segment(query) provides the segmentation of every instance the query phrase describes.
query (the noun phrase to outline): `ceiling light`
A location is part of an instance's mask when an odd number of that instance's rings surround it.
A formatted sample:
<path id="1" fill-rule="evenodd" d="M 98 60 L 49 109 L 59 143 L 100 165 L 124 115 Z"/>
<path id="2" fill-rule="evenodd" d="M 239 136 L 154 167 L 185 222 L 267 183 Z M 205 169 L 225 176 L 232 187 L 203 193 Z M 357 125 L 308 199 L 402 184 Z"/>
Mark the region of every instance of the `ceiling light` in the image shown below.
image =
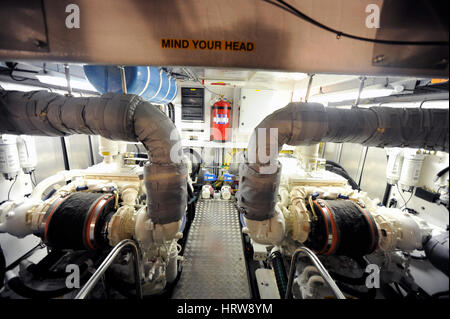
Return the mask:
<path id="1" fill-rule="evenodd" d="M 67 82 L 65 76 L 59 73 L 55 72 L 48 72 L 44 74 L 42 73 L 36 74 L 36 78 L 42 83 L 63 87 L 67 87 Z M 70 84 L 72 88 L 77 89 L 91 91 L 96 92 L 96 90 L 87 80 L 79 78 L 74 77 L 70 76 Z"/>
<path id="2" fill-rule="evenodd" d="M 320 94 L 312 96 L 309 100 L 311 102 L 316 102 L 325 103 L 347 101 L 356 100 L 358 96 L 358 91 L 347 91 L 343 92 L 326 94 Z M 394 91 L 393 89 L 385 88 L 381 88 L 377 89 L 364 89 L 361 93 L 360 97 L 361 99 L 387 96 L 391 95 Z"/>

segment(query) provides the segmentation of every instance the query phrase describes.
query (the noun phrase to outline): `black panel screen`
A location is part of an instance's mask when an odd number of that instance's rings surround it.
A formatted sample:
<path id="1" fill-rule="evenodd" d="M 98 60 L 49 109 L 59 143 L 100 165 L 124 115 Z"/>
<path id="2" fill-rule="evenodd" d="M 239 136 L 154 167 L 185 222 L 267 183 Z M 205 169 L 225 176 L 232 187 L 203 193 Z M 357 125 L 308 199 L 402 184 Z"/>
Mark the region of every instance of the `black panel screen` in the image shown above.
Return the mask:
<path id="1" fill-rule="evenodd" d="M 204 88 L 181 88 L 182 94 L 182 120 L 197 120 L 204 121 Z"/>

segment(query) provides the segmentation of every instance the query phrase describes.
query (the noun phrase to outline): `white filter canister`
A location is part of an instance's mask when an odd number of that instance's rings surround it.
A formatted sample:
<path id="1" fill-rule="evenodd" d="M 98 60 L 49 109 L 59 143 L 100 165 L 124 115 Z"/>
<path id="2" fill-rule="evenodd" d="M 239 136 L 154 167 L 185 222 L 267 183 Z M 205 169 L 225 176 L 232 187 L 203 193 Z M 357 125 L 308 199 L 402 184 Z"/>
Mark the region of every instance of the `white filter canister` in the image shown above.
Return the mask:
<path id="1" fill-rule="evenodd" d="M 31 171 L 34 170 L 37 164 L 37 158 L 34 137 L 22 135 L 17 138 L 17 146 L 19 158 L 20 165 L 26 174 Z"/>
<path id="2" fill-rule="evenodd" d="M 119 141 L 121 142 L 117 142 L 118 144 L 118 153 L 122 154 L 126 153 L 127 149 L 127 143 L 125 142 Z"/>
<path id="3" fill-rule="evenodd" d="M 119 143 L 115 141 L 99 136 L 99 154 L 103 157 L 108 157 L 117 155 L 119 151 Z"/>
<path id="4" fill-rule="evenodd" d="M 17 175 L 20 170 L 20 165 L 18 151 L 16 145 L 17 136 L 11 135 L 6 135 L 4 134 L 0 136 L 0 173 L 7 175 L 7 178 L 12 178 Z"/>
<path id="5" fill-rule="evenodd" d="M 294 149 L 294 153 L 295 155 L 299 160 L 303 169 L 308 172 L 314 171 L 317 169 L 317 165 L 319 156 L 319 144 L 314 144 L 312 145 L 307 145 L 309 146 L 301 145 L 303 146 L 298 146 Z"/>
<path id="6" fill-rule="evenodd" d="M 399 182 L 400 187 L 404 190 L 410 191 L 414 186 L 416 186 L 419 179 L 422 166 L 424 158 L 424 154 L 417 154 L 417 151 L 409 151 L 404 153 L 404 158 L 401 172 Z"/>
<path id="7" fill-rule="evenodd" d="M 393 185 L 394 184 L 400 179 L 404 157 L 403 156 L 403 150 L 399 148 L 391 148 L 386 150 L 389 157 L 386 170 L 386 175 L 388 183 Z"/>

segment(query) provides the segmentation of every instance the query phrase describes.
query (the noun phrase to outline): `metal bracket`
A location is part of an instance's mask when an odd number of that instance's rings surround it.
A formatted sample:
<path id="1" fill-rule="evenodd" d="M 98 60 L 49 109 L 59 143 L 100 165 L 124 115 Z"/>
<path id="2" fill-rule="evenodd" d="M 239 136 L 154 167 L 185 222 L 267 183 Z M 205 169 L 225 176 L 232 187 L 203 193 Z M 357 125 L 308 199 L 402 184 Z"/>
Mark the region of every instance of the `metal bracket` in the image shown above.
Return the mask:
<path id="1" fill-rule="evenodd" d="M 298 257 L 302 252 L 310 259 L 318 270 L 329 287 L 335 295 L 337 299 L 346 299 L 341 291 L 318 258 L 311 250 L 303 246 L 295 250 L 291 260 L 291 263 L 289 272 L 288 283 L 286 292 L 285 299 L 290 299 L 292 296 L 292 289 L 295 271 L 295 265 Z"/>
<path id="2" fill-rule="evenodd" d="M 137 299 L 142 299 L 141 274 L 141 266 L 140 261 L 141 253 L 139 247 L 135 241 L 129 239 L 125 239 L 118 243 L 111 251 L 85 285 L 83 286 L 75 297 L 75 299 L 85 299 L 92 289 L 102 277 L 102 276 L 111 265 L 115 259 L 123 249 L 130 246 L 132 248 L 134 271 L 135 282 L 136 288 L 136 295 Z"/>

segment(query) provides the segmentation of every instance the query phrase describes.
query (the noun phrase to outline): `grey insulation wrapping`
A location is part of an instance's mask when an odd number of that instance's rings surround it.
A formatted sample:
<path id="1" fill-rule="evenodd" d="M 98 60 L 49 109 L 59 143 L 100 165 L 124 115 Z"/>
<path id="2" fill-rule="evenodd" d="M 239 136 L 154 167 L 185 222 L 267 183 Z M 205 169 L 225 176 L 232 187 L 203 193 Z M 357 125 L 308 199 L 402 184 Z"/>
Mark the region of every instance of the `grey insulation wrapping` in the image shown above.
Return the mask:
<path id="1" fill-rule="evenodd" d="M 100 135 L 113 140 L 136 141 L 134 130 L 134 113 L 138 104 L 143 102 L 139 97 L 131 95 L 122 95 L 107 93 L 100 97 L 81 98 L 77 97 L 68 97 L 44 91 L 21 92 L 15 91 L 0 91 L 0 128 L 2 133 L 53 136 L 64 136 L 74 134 Z"/>
<path id="2" fill-rule="evenodd" d="M 126 141 L 141 141 L 147 149 L 151 163 L 144 170 L 146 179 L 148 207 L 150 217 L 156 223 L 164 224 L 180 220 L 185 212 L 186 204 L 186 170 L 185 165 L 181 163 L 181 156 L 180 137 L 172 121 L 161 111 L 151 104 L 142 100 L 139 96 L 107 93 L 99 97 L 69 97 L 44 91 L 22 92 L 0 90 L 0 132 L 10 134 L 40 135 L 47 136 L 64 136 L 74 134 L 100 135 L 108 139 Z M 158 180 L 149 175 L 158 174 Z M 160 174 L 163 172 L 170 172 L 170 174 Z"/>
<path id="3" fill-rule="evenodd" d="M 449 146 L 449 113 L 448 109 L 399 108 L 385 107 L 374 107 L 370 108 L 335 109 L 327 107 L 328 131 L 322 141 L 359 143 L 368 146 L 387 147 L 410 147 L 414 148 L 418 147 L 449 152 Z"/>
<path id="4" fill-rule="evenodd" d="M 326 108 L 322 105 L 317 103 L 290 103 L 285 107 L 274 112 L 266 117 L 255 129 L 249 143 L 245 162 L 240 165 L 240 189 L 237 196 L 238 205 L 247 218 L 254 220 L 264 220 L 274 216 L 274 204 L 277 198 L 280 175 L 273 173 L 278 164 L 278 154 L 284 144 L 293 145 L 310 145 L 321 141 L 341 143 L 345 142 L 358 143 L 369 146 L 388 147 L 418 147 L 449 152 L 449 109 L 396 108 L 384 107 L 360 108 L 356 107 L 349 109 Z M 277 130 L 276 139 L 270 128 Z"/>
<path id="5" fill-rule="evenodd" d="M 151 163 L 144 166 L 145 185 L 148 193 L 153 194 L 147 202 L 152 221 L 157 224 L 165 224 L 180 220 L 185 211 L 185 206 L 187 202 L 187 168 L 184 163 L 178 164 L 157 164 Z M 180 203 L 184 203 L 181 208 Z"/>
<path id="6" fill-rule="evenodd" d="M 244 163 L 239 166 L 240 184 L 240 189 L 236 196 L 238 201 L 239 207 L 244 214 L 246 218 L 253 220 L 264 220 L 272 217 L 276 202 L 277 197 L 273 195 L 278 193 L 278 189 L 281 173 L 281 165 L 279 164 L 274 174 L 260 174 L 253 168 Z"/>

